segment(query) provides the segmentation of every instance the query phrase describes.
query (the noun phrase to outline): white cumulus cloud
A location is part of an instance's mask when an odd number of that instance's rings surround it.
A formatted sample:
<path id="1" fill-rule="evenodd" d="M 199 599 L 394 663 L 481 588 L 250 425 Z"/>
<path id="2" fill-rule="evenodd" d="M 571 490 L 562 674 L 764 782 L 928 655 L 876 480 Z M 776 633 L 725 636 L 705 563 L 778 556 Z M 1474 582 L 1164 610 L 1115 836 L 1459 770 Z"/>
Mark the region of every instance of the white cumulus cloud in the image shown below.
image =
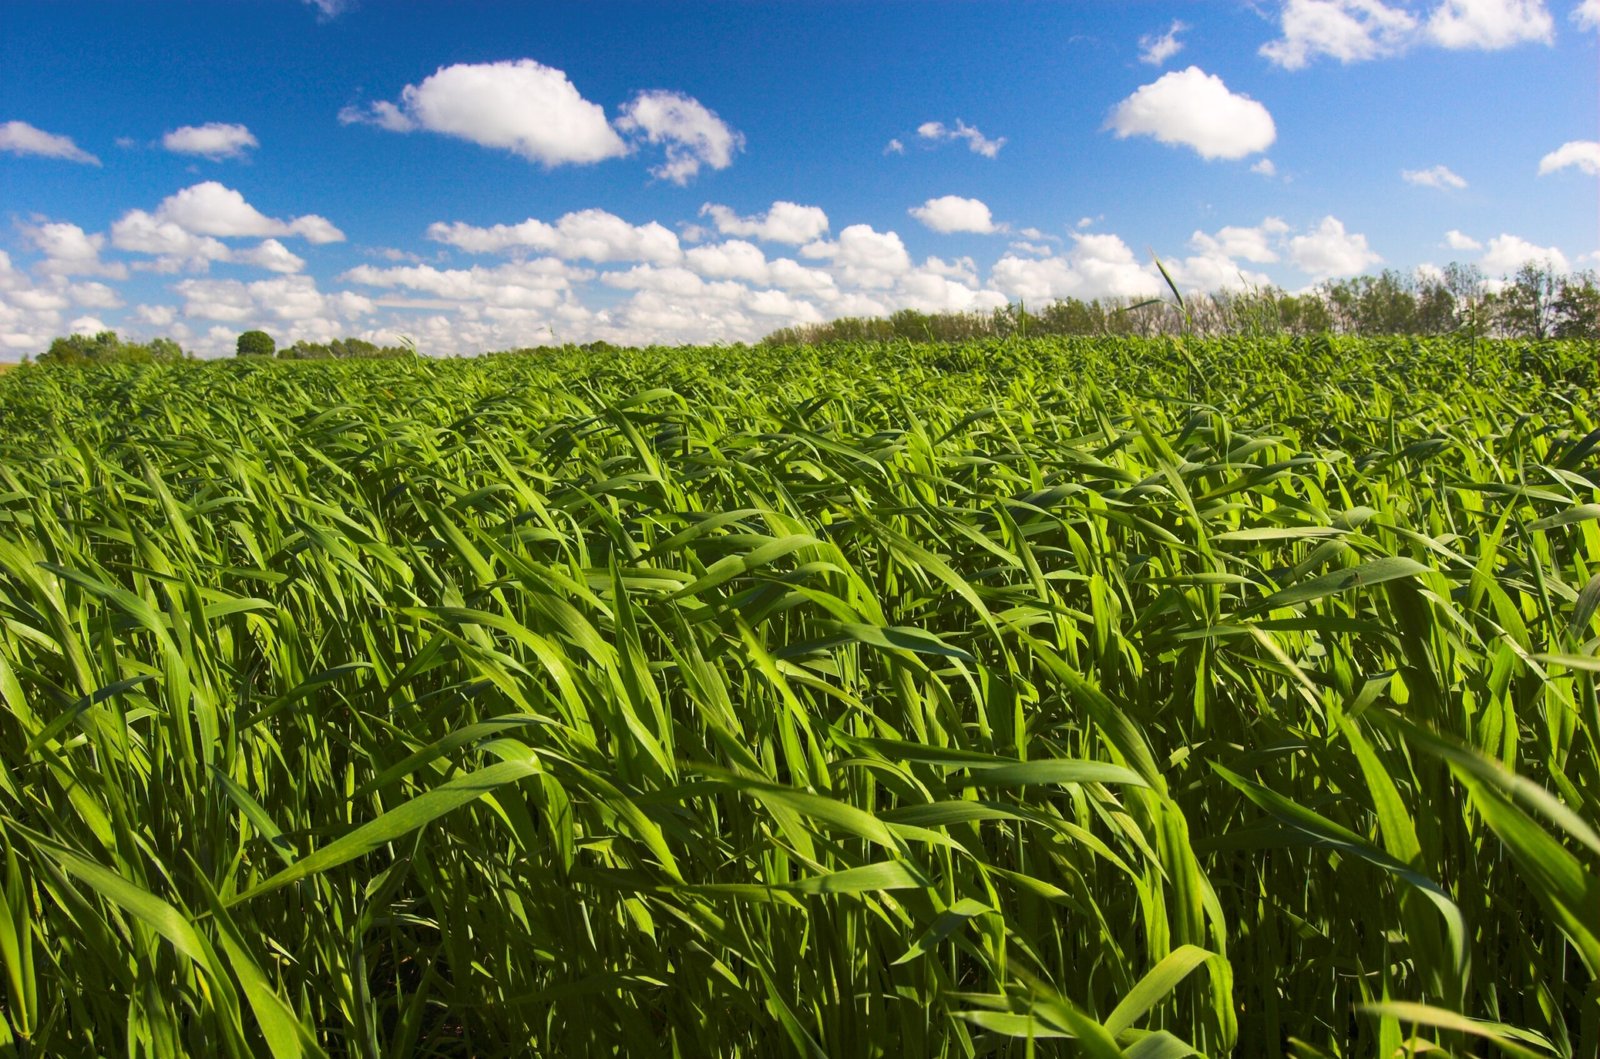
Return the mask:
<path id="1" fill-rule="evenodd" d="M 931 230 L 942 233 L 966 232 L 988 234 L 997 230 L 988 206 L 979 200 L 952 195 L 928 199 L 922 206 L 910 208 L 909 214 Z"/>
<path id="2" fill-rule="evenodd" d="M 21 155 L 31 155 L 61 159 L 100 167 L 101 162 L 96 156 L 78 147 L 70 137 L 47 132 L 22 121 L 12 120 L 0 124 L 0 151 Z"/>
<path id="3" fill-rule="evenodd" d="M 564 72 L 529 59 L 478 64 L 465 63 L 442 67 L 417 85 L 406 85 L 397 104 L 381 100 L 364 108 L 346 107 L 339 114 L 341 122 L 372 124 L 391 131 L 427 130 L 510 152 L 545 166 L 592 163 L 626 154 L 629 148 L 608 121 L 603 107 L 584 98 Z"/>
<path id="4" fill-rule="evenodd" d="M 304 275 L 290 275 L 247 283 L 236 280 L 182 280 L 172 288 L 184 301 L 184 316 L 247 326 L 316 321 L 337 322 L 354 320 L 371 313 L 375 307 L 372 299 L 347 291 L 328 293 L 320 291 L 312 278 Z"/>
<path id="5" fill-rule="evenodd" d="M 204 182 L 182 190 L 162 201 L 153 212 L 140 209 L 127 210 L 110 228 L 110 244 L 119 250 L 149 256 L 154 260 L 135 262 L 134 269 L 167 273 L 183 271 L 204 272 L 215 262 L 231 262 L 283 273 L 299 273 L 306 263 L 281 243 L 278 237 L 299 237 L 315 244 L 343 241 L 345 235 L 325 218 L 313 214 L 284 220 L 269 217 L 250 205 L 239 192 L 216 182 Z M 250 248 L 231 248 L 221 238 L 260 238 L 264 241 Z"/>
<path id="6" fill-rule="evenodd" d="M 119 250 L 155 256 L 158 260 L 152 265 L 155 271 L 173 272 L 185 269 L 203 271 L 214 261 L 227 261 L 232 253 L 219 239 L 194 234 L 173 221 L 159 219 L 147 211 L 135 209 L 127 212 L 111 226 L 111 243 Z"/>
<path id="7" fill-rule="evenodd" d="M 1491 239 L 1481 261 L 1482 268 L 1491 277 L 1513 274 L 1524 265 L 1547 266 L 1558 274 L 1570 271 L 1569 261 L 1559 249 L 1554 247 L 1541 247 L 1515 235 L 1502 234 Z"/>
<path id="8" fill-rule="evenodd" d="M 637 134 L 653 145 L 666 145 L 666 161 L 650 169 L 654 176 L 682 186 L 697 175 L 702 165 L 718 170 L 728 168 L 736 152 L 743 149 L 744 137 L 693 97 L 670 91 L 654 90 L 640 93 L 623 107 L 615 127 L 624 133 Z"/>
<path id="9" fill-rule="evenodd" d="M 911 271 L 912 261 L 900 236 L 894 232 L 879 232 L 865 224 L 855 224 L 842 230 L 831 254 L 834 266 L 849 285 L 875 289 L 892 287 L 899 277 Z"/>
<path id="10" fill-rule="evenodd" d="M 259 146 L 257 139 L 244 125 L 212 122 L 197 126 L 182 126 L 163 135 L 162 146 L 170 152 L 200 156 L 215 161 L 242 157 L 251 149 Z"/>
<path id="11" fill-rule="evenodd" d="M 40 273 L 60 276 L 83 275 L 102 275 L 117 279 L 127 278 L 127 267 L 120 263 L 102 261 L 100 256 L 107 239 L 100 233 L 91 234 L 75 224 L 64 222 L 47 222 L 34 225 L 23 225 L 22 234 L 45 257 L 36 267 Z"/>
<path id="12" fill-rule="evenodd" d="M 1407 182 L 1418 186 L 1442 189 L 1463 189 L 1468 186 L 1467 181 L 1444 165 L 1436 165 L 1427 169 L 1415 170 L 1402 170 L 1402 178 Z"/>
<path id="13" fill-rule="evenodd" d="M 1204 255 L 1243 259 L 1258 264 L 1276 263 L 1280 258 L 1279 248 L 1290 229 L 1280 218 L 1268 217 L 1259 225 L 1251 227 L 1241 226 L 1226 226 L 1214 234 L 1197 231 L 1190 237 L 1191 248 Z"/>
<path id="14" fill-rule="evenodd" d="M 1169 72 L 1151 84 L 1142 86 L 1113 109 L 1106 124 L 1120 138 L 1138 135 L 1151 136 L 1163 143 L 1190 147 L 1205 158 L 1237 159 L 1266 150 L 1276 139 L 1275 123 L 1265 106 L 1248 96 L 1230 91 L 1220 77 L 1208 74 L 1195 65 L 1184 70 Z"/>
<path id="15" fill-rule="evenodd" d="M 276 239 L 268 239 L 249 249 L 232 251 L 228 259 L 236 263 L 251 265 L 279 273 L 298 273 L 305 267 L 305 261 L 290 251 Z"/>
<path id="16" fill-rule="evenodd" d="M 1600 0 L 1583 0 L 1572 9 L 1569 16 L 1572 22 L 1582 29 L 1590 30 L 1600 28 Z"/>
<path id="17" fill-rule="evenodd" d="M 721 234 L 757 238 L 765 241 L 792 244 L 804 244 L 821 238 L 829 229 L 829 219 L 820 207 L 802 205 L 786 201 L 776 201 L 765 214 L 747 217 L 741 216 L 727 206 L 708 203 L 702 206 L 700 215 L 710 217 Z"/>
<path id="18" fill-rule="evenodd" d="M 1455 50 L 1497 50 L 1532 42 L 1552 43 L 1554 22 L 1543 0 L 1439 0 L 1426 12 L 1418 2 L 1390 3 L 1385 0 L 1283 0 L 1279 16 L 1281 36 L 1261 47 L 1260 54 L 1289 71 L 1300 69 L 1322 55 L 1346 64 L 1399 55 L 1420 44 Z"/>
<path id="19" fill-rule="evenodd" d="M 1341 220 L 1327 215 L 1316 228 L 1288 240 L 1288 254 L 1291 261 L 1297 268 L 1318 280 L 1355 274 L 1381 262 L 1382 258 L 1371 250 L 1364 235 L 1347 232 Z"/>
<path id="20" fill-rule="evenodd" d="M 1552 43 L 1554 22 L 1543 0 L 1445 0 L 1429 16 L 1426 32 L 1433 43 L 1449 49 L 1498 50 L 1529 42 Z"/>
<path id="21" fill-rule="evenodd" d="M 1459 251 L 1476 251 L 1482 249 L 1482 244 L 1459 230 L 1448 230 L 1445 236 L 1446 245 L 1451 249 Z"/>
<path id="22" fill-rule="evenodd" d="M 372 287 L 406 290 L 451 304 L 469 304 L 487 308 L 548 310 L 562 304 L 573 284 L 593 278 L 594 273 L 553 258 L 543 258 L 528 261 L 510 262 L 491 267 L 475 266 L 468 269 L 441 269 L 428 265 L 402 266 L 384 268 L 370 265 L 357 266 L 339 277 L 343 281 Z"/>
<path id="23" fill-rule="evenodd" d="M 563 259 L 581 259 L 599 262 L 622 261 L 645 261 L 661 264 L 677 263 L 682 257 L 678 236 L 656 221 L 636 226 L 604 210 L 591 208 L 566 214 L 552 224 L 532 218 L 515 225 L 498 224 L 481 228 L 461 222 L 435 222 L 426 229 L 427 238 L 473 253 L 496 253 L 525 249 L 539 250 Z"/>
<path id="24" fill-rule="evenodd" d="M 689 268 L 700 275 L 713 278 L 723 278 L 765 284 L 769 275 L 769 266 L 764 254 L 756 245 L 743 240 L 733 239 L 721 243 L 695 247 L 685 253 L 685 259 Z"/>
<path id="25" fill-rule="evenodd" d="M 1139 41 L 1140 61 L 1150 65 L 1161 66 L 1185 47 L 1183 43 L 1177 39 L 1178 35 L 1189 28 L 1187 24 L 1175 19 L 1164 33 L 1141 36 Z"/>
<path id="26" fill-rule="evenodd" d="M 1600 175 L 1600 141 L 1570 141 L 1545 155 L 1540 161 L 1538 171 L 1541 176 L 1571 167 L 1589 175 Z"/>
<path id="27" fill-rule="evenodd" d="M 227 237 L 264 237 L 297 236 L 315 244 L 344 241 L 345 235 L 327 219 L 317 215 L 306 215 L 287 220 L 276 219 L 265 215 L 247 202 L 242 194 L 215 181 L 206 181 L 178 191 L 161 202 L 153 215 L 156 222 L 170 222 L 193 235 Z"/>
<path id="28" fill-rule="evenodd" d="M 923 139 L 935 142 L 960 140 L 966 142 L 972 152 L 991 159 L 996 158 L 1000 150 L 1007 141 L 1005 137 L 991 139 L 983 135 L 979 129 L 966 123 L 958 118 L 953 128 L 936 121 L 925 122 L 916 129 L 917 135 Z"/>
<path id="29" fill-rule="evenodd" d="M 1000 292 L 1027 302 L 1044 302 L 1070 297 L 1088 299 L 1105 297 L 1144 298 L 1159 296 L 1165 287 L 1152 268 L 1143 267 L 1123 240 L 1114 234 L 1087 233 L 1072 235 L 1074 244 L 1065 254 L 1044 258 L 1022 258 L 1007 253 L 991 269 L 990 284 Z"/>
<path id="30" fill-rule="evenodd" d="M 1303 68 L 1314 58 L 1324 55 L 1347 64 L 1397 54 L 1407 46 L 1420 25 L 1417 19 L 1403 8 L 1390 6 L 1380 0 L 1285 0 L 1280 15 L 1281 37 L 1262 46 L 1260 53 L 1274 63 L 1290 70 Z"/>

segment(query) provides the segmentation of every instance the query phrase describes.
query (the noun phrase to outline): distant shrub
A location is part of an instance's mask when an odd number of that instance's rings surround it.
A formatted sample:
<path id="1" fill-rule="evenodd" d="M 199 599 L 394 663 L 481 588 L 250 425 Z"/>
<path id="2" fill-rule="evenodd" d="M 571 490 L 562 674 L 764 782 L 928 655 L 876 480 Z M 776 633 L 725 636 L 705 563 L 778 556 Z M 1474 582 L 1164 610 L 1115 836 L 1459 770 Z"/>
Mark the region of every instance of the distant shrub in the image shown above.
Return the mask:
<path id="1" fill-rule="evenodd" d="M 309 360 L 320 359 L 382 359 L 411 357 L 417 355 L 414 346 L 407 344 L 384 347 L 360 338 L 343 338 L 324 343 L 314 343 L 301 340 L 277 352 L 279 359 Z"/>
<path id="2" fill-rule="evenodd" d="M 156 338 L 147 343 L 123 342 L 115 331 L 105 330 L 93 335 L 73 335 L 56 338 L 38 360 L 39 364 L 74 364 L 139 363 L 183 360 L 186 355 L 180 346 L 170 338 Z"/>
<path id="3" fill-rule="evenodd" d="M 238 338 L 236 348 L 236 355 L 240 357 L 260 356 L 265 357 L 270 357 L 274 355 L 276 347 L 274 341 L 270 335 L 263 331 L 257 330 L 252 330 L 241 333 Z"/>

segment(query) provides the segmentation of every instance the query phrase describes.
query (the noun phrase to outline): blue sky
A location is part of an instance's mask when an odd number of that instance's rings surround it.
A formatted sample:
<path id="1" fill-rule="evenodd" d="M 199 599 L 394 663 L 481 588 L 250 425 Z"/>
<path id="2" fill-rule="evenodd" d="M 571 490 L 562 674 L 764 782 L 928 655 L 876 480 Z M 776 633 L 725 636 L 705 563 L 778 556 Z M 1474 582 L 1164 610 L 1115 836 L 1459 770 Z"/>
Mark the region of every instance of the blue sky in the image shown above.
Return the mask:
<path id="1" fill-rule="evenodd" d="M 838 315 L 991 308 L 1006 301 L 1157 294 L 1156 253 L 1191 291 L 1270 282 L 1295 291 L 1332 276 L 1470 262 L 1497 276 L 1533 257 L 1573 271 L 1600 265 L 1599 0 L 1235 0 L 1099 3 L 410 3 L 262 0 L 207 4 L 11 2 L 0 45 L 0 360 L 40 352 L 53 335 L 108 326 L 138 338 L 167 334 L 207 356 L 228 352 L 238 331 L 261 326 L 279 339 L 408 335 L 436 355 L 559 341 L 736 341 Z"/>

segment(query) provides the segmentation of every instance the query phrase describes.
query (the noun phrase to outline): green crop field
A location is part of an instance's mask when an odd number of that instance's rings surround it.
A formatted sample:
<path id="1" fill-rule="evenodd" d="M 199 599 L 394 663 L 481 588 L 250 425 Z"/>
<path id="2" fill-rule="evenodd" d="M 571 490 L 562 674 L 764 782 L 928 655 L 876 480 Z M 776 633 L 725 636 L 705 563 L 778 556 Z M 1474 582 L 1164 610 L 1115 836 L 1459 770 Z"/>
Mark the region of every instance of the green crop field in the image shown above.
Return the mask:
<path id="1" fill-rule="evenodd" d="M 1600 1045 L 1600 495 L 1600 405 L 1593 343 L 1236 338 L 555 352 L 463 359 L 22 369 L 0 378 L 0 1052 L 22 1056 L 1186 1056 L 1595 1055 Z"/>

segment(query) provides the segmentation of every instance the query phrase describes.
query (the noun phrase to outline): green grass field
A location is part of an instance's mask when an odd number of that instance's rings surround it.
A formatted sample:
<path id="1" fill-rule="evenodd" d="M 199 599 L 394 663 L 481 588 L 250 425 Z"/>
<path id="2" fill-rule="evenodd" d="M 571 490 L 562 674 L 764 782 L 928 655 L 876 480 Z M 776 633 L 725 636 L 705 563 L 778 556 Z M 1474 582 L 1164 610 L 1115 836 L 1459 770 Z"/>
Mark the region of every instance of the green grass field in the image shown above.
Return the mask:
<path id="1" fill-rule="evenodd" d="M 5 1054 L 28 1056 L 1226 1056 L 1496 1055 L 1593 1056 L 1600 1045 L 1599 401 L 1592 344 L 1274 338 L 1211 342 L 1066 340 L 962 345 L 560 352 L 441 362 L 228 363 L 8 372 L 0 382 L 0 1029 Z"/>

